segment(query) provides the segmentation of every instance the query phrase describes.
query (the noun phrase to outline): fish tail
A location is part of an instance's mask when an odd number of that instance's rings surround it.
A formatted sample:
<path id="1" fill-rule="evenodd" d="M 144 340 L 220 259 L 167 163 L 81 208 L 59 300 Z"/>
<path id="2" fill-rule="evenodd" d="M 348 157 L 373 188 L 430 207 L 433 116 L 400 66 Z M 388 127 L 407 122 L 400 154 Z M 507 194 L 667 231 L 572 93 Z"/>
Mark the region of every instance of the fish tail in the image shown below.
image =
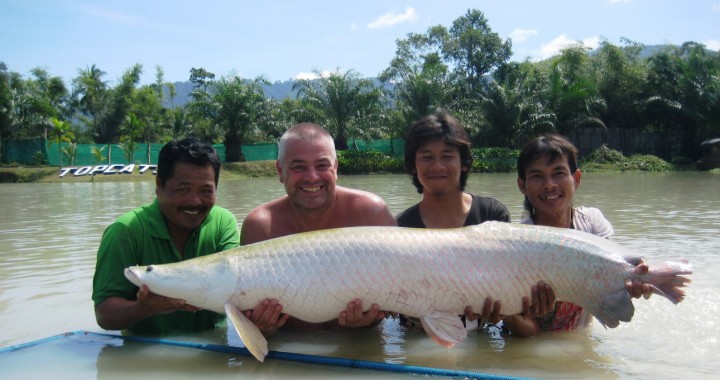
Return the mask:
<path id="1" fill-rule="evenodd" d="M 675 304 L 681 302 L 685 296 L 685 290 L 681 288 L 692 281 L 689 278 L 681 276 L 692 274 L 692 267 L 686 260 L 675 262 L 664 262 L 657 265 L 651 265 L 646 279 L 642 280 L 649 284 L 653 293 L 660 295 L 668 299 Z"/>

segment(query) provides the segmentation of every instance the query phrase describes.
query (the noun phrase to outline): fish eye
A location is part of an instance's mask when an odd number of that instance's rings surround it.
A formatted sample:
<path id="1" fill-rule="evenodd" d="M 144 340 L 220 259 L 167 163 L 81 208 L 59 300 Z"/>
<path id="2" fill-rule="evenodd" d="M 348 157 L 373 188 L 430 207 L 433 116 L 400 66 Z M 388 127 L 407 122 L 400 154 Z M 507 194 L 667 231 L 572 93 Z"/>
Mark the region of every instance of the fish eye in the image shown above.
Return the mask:
<path id="1" fill-rule="evenodd" d="M 150 272 L 154 269 L 153 268 L 152 266 L 148 266 L 146 269 L 146 272 Z"/>

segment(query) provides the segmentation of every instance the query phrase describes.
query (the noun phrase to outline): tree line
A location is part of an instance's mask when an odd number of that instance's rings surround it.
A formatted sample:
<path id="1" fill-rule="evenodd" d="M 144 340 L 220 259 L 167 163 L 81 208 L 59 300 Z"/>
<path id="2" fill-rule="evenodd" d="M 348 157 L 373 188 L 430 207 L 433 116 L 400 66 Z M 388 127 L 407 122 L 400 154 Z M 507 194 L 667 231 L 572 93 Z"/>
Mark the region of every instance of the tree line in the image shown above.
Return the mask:
<path id="1" fill-rule="evenodd" d="M 348 149 L 348 140 L 402 137 L 414 120 L 440 109 L 449 111 L 465 124 L 476 146 L 516 148 L 530 138 L 546 131 L 570 135 L 579 128 L 640 129 L 657 134 L 663 147 L 656 153 L 667 160 L 679 157 L 698 159 L 702 140 L 720 136 L 720 53 L 707 50 L 703 44 L 688 41 L 681 46 L 666 46 L 649 56 L 642 56 L 644 45 L 623 38 L 618 46 L 604 40 L 596 51 L 580 43 L 566 47 L 556 56 L 541 62 L 511 62 L 512 44 L 492 31 L 482 11 L 471 9 L 448 26 L 436 25 L 421 33 L 411 33 L 396 42 L 397 50 L 388 67 L 379 74 L 380 85 L 353 70 L 337 70 L 329 74 L 317 73 L 318 79 L 295 80 L 295 99 L 266 98 L 261 86 L 269 82 L 262 76 L 248 80 L 232 74 L 220 77 L 202 68 L 191 68 L 189 79 L 193 86 L 190 103 L 174 106 L 175 85 L 165 81 L 162 67 L 155 67 L 155 83 L 138 85 L 144 68 L 139 63 L 125 71 L 114 87 L 107 84 L 105 72 L 95 65 L 81 69 L 69 85 L 43 68 L 34 68 L 27 79 L 0 62 L 0 139 L 46 138 L 68 143 L 68 150 L 76 143 L 117 144 L 131 150 L 138 143 L 162 142 L 186 136 L 225 145 L 227 162 L 243 161 L 241 144 L 274 141 L 290 126 L 304 120 L 321 124 L 333 135 L 338 149 Z M 161 106 L 169 100 L 170 107 Z"/>

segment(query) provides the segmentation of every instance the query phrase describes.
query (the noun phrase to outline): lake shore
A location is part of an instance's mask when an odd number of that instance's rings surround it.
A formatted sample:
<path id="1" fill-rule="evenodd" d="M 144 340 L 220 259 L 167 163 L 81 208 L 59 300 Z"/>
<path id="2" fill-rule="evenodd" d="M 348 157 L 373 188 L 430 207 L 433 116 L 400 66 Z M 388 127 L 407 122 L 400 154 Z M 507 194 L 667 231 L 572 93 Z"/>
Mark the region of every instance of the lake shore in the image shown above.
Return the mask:
<path id="1" fill-rule="evenodd" d="M 4 166 L 0 168 L 0 183 L 55 182 L 125 182 L 154 180 L 154 176 L 151 172 L 126 174 L 102 174 L 78 176 L 70 174 L 60 177 L 61 172 L 59 167 L 44 166 L 40 167 L 16 166 Z M 262 177 L 272 177 L 276 175 L 275 164 L 274 160 L 261 161 L 232 163 L 222 164 L 220 177 L 227 179 L 236 179 Z"/>
<path id="2" fill-rule="evenodd" d="M 78 176 L 70 174 L 60 177 L 61 170 L 57 167 L 43 166 L 39 167 L 31 166 L 0 166 L 0 183 L 16 183 L 39 182 L 51 183 L 56 182 L 129 182 L 154 180 L 152 172 L 125 174 L 102 174 Z M 264 178 L 276 176 L 275 161 L 270 159 L 263 161 L 224 163 L 221 168 L 220 178 L 225 179 Z M 585 165 L 581 164 L 580 169 L 585 172 L 613 172 L 641 170 L 642 169 L 628 170 L 627 166 L 616 165 L 609 163 L 598 164 L 592 163 Z M 672 171 L 695 171 L 695 166 L 681 166 L 675 165 Z M 710 171 L 720 173 L 720 168 Z"/>

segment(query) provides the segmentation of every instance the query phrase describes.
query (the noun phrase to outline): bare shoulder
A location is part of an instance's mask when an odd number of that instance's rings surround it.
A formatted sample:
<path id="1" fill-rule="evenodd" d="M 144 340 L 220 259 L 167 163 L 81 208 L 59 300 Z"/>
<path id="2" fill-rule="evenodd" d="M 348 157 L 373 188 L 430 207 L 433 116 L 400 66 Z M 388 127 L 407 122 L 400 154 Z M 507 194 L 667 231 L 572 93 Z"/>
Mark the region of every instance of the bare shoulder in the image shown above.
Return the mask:
<path id="1" fill-rule="evenodd" d="M 339 200 L 346 206 L 361 207 L 387 207 L 386 203 L 383 198 L 376 194 L 367 191 L 337 186 L 336 193 Z"/>
<path id="2" fill-rule="evenodd" d="M 283 197 L 267 202 L 257 207 L 250 211 L 242 222 L 241 233 L 241 245 L 249 244 L 269 239 L 272 235 L 272 228 L 274 216 L 278 214 L 286 197 Z"/>
<path id="3" fill-rule="evenodd" d="M 389 209 L 387 204 L 383 198 L 376 194 L 367 191 L 342 187 L 338 186 L 336 189 L 338 203 L 344 210 L 348 210 L 358 222 L 358 225 L 396 225 L 395 219 Z"/>

